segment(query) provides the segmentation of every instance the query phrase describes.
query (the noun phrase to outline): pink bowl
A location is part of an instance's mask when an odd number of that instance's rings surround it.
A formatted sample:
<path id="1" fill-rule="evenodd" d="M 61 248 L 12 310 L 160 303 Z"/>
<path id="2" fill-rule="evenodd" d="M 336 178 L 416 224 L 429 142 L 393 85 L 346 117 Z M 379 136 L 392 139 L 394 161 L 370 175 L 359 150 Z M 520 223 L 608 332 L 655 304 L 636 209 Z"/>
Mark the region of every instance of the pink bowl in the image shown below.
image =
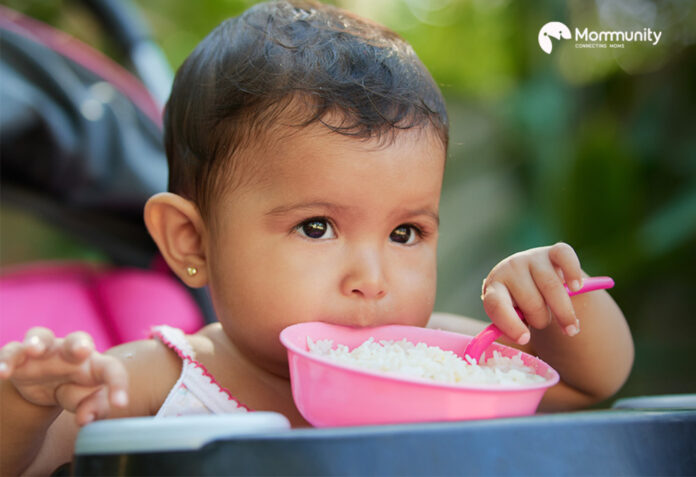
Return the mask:
<path id="1" fill-rule="evenodd" d="M 478 419 L 529 415 L 535 412 L 545 391 L 559 381 L 559 373 L 539 359 L 523 352 L 521 357 L 524 364 L 533 368 L 537 374 L 547 377 L 545 382 L 527 386 L 450 385 L 417 378 L 400 377 L 349 367 L 309 353 L 307 346 L 307 336 L 313 340 L 328 339 L 353 349 L 372 336 L 376 340 L 400 340 L 404 338 L 414 343 L 422 342 L 461 355 L 472 337 L 451 332 L 408 326 L 392 325 L 369 328 L 354 328 L 318 322 L 307 322 L 286 327 L 280 334 L 280 340 L 287 349 L 293 396 L 296 406 L 305 419 L 315 427 L 391 424 L 397 423 Z M 498 350 L 504 357 L 511 357 L 519 353 L 517 349 L 494 343 L 488 351 Z"/>

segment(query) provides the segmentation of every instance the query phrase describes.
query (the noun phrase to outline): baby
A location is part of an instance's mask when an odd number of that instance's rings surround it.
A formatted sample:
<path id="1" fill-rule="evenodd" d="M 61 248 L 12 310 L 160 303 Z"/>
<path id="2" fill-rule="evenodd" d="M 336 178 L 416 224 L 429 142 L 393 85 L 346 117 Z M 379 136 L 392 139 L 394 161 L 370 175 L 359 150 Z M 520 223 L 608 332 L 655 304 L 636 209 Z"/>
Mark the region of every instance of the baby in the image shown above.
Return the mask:
<path id="1" fill-rule="evenodd" d="M 165 113 L 165 140 L 170 169 L 169 192 L 152 196 L 145 208 L 145 224 L 171 269 L 190 287 L 209 287 L 219 321 L 188 337 L 173 328 L 158 327 L 152 339 L 124 344 L 101 354 L 95 351 L 90 337 L 80 331 L 60 339 L 44 328 L 30 329 L 23 343 L 9 343 L 0 350 L 2 474 L 45 473 L 70 460 L 78 427 L 101 418 L 263 410 L 281 412 L 296 426 L 307 425 L 293 404 L 285 350 L 277 339 L 282 328 L 297 322 L 320 321 L 353 326 L 396 324 L 439 327 L 474 335 L 486 324 L 454 315 L 434 314 L 438 210 L 448 139 L 448 119 L 440 90 L 408 44 L 391 31 L 337 8 L 311 3 L 281 2 L 257 5 L 220 25 L 201 43 L 179 69 Z M 578 290 L 585 275 L 571 246 L 561 243 L 517 253 L 498 263 L 484 281 L 482 295 L 485 310 L 514 346 L 539 356 L 559 371 L 562 381 L 545 395 L 541 410 L 568 410 L 590 405 L 615 393 L 627 378 L 633 359 L 633 342 L 621 311 L 604 290 L 570 298 L 562 285 Z M 528 325 L 519 319 L 513 307 L 522 309 Z"/>

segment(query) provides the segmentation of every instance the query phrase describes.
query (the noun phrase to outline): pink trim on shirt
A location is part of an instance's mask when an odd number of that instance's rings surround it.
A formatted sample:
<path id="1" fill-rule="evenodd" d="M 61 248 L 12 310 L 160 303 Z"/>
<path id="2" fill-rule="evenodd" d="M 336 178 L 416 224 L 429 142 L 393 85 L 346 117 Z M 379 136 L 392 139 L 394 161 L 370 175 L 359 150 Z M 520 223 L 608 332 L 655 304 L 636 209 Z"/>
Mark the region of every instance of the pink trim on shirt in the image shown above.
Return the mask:
<path id="1" fill-rule="evenodd" d="M 177 346 L 164 336 L 164 335 L 160 329 L 155 328 L 151 332 L 150 337 L 156 337 L 177 354 L 181 359 L 190 363 L 201 370 L 202 374 L 210 380 L 210 383 L 217 387 L 220 392 L 226 395 L 227 399 L 235 402 L 237 406 L 245 409 L 248 411 L 253 411 L 251 409 L 234 398 L 229 390 L 221 385 L 207 369 L 204 365 L 186 354 Z"/>

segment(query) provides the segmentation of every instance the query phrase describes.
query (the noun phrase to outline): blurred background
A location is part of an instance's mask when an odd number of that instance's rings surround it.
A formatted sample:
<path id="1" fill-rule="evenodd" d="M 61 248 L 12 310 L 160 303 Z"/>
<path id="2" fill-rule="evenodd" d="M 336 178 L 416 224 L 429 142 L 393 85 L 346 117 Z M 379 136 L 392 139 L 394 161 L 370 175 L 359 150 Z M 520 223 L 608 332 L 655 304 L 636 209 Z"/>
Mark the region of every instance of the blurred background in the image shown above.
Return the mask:
<path id="1" fill-rule="evenodd" d="M 617 397 L 696 392 L 694 349 L 696 330 L 696 6 L 692 1 L 607 0 L 585 1 L 461 0 L 338 0 L 331 2 L 389 26 L 407 39 L 432 73 L 447 99 L 451 122 L 451 144 L 441 206 L 442 218 L 437 309 L 486 319 L 479 297 L 481 281 L 499 260 L 517 251 L 564 240 L 574 246 L 588 274 L 612 276 L 617 282 L 612 294 L 623 310 L 635 337 L 636 357 L 633 373 Z M 238 0 L 141 0 L 135 1 L 172 67 L 176 68 L 203 37 L 220 22 L 257 2 Z M 0 265 L 4 267 L 44 259 L 77 259 L 98 262 L 109 260 L 98 250 L 27 212 L 3 203 L 0 212 Z M 2 0 L 1 4 L 46 22 L 119 59 L 117 51 L 83 5 L 71 0 Z M 536 40 L 541 27 L 552 20 L 583 30 L 662 31 L 659 43 L 625 43 L 623 48 L 576 48 L 574 40 L 555 41 L 551 54 L 544 53 Z"/>

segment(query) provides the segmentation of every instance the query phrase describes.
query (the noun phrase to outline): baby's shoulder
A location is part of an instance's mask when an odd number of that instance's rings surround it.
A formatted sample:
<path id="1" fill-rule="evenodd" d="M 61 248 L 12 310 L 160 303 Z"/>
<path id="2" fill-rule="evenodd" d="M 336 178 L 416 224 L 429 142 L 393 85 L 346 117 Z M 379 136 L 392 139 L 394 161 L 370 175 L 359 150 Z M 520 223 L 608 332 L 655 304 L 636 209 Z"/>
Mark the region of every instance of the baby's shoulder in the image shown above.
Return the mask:
<path id="1" fill-rule="evenodd" d="M 195 359 L 219 382 L 223 384 L 227 387 L 237 385 L 240 381 L 239 353 L 225 331 L 219 323 L 215 323 L 206 326 L 196 333 L 191 335 L 186 335 L 195 355 Z"/>
<path id="2" fill-rule="evenodd" d="M 115 357 L 121 361 L 127 368 L 142 369 L 146 370 L 150 368 L 157 369 L 161 366 L 169 367 L 168 365 L 175 367 L 180 367 L 179 361 L 164 342 L 158 339 L 152 338 L 148 339 L 129 342 L 110 348 L 106 353 Z"/>
<path id="3" fill-rule="evenodd" d="M 156 339 L 149 339 L 125 343 L 110 349 L 106 353 L 119 359 L 126 369 L 129 376 L 129 406 L 128 415 L 153 415 L 161 406 L 169 392 L 176 382 L 181 372 L 182 363 L 180 357 L 164 343 Z"/>
<path id="4" fill-rule="evenodd" d="M 211 353 L 222 344 L 225 344 L 229 341 L 220 323 L 214 323 L 207 325 L 195 333 L 186 336 L 187 339 L 196 356 L 206 355 Z"/>

